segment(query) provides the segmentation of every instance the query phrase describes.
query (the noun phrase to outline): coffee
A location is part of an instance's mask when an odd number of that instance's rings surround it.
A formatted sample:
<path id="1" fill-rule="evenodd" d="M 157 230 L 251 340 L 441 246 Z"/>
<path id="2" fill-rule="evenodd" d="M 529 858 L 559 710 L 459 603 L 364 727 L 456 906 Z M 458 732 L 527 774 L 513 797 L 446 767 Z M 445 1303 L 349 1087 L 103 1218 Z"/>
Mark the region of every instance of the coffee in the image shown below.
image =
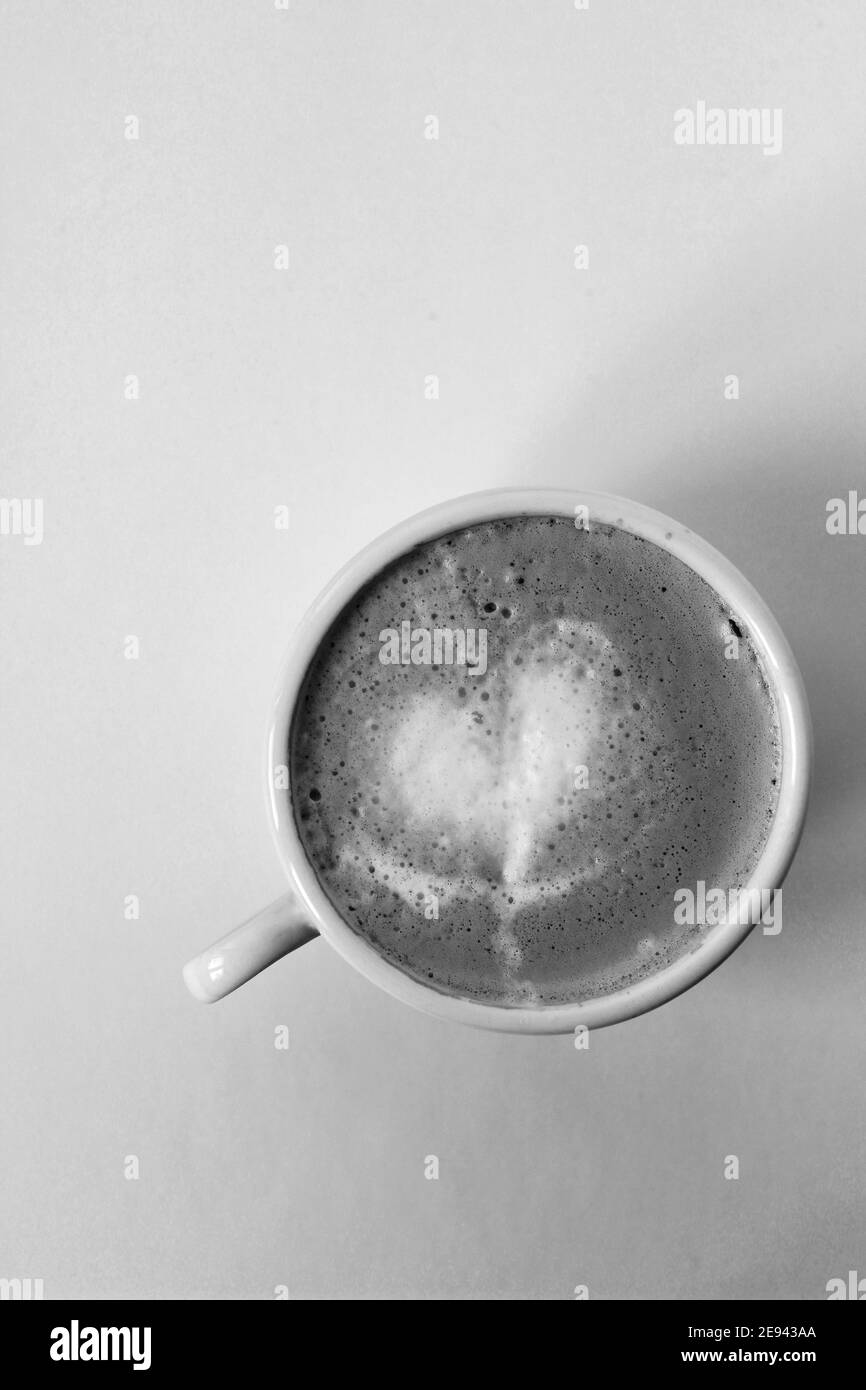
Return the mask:
<path id="1" fill-rule="evenodd" d="M 497 519 L 422 544 L 382 571 L 340 612 L 306 674 L 290 732 L 289 766 L 296 824 L 304 850 L 328 896 L 347 924 L 403 972 L 440 991 L 500 1006 L 561 1005 L 609 993 L 656 972 L 697 945 L 699 929 L 675 921 L 674 892 L 701 883 L 730 892 L 747 882 L 763 850 L 776 805 L 781 761 L 779 722 L 773 693 L 746 625 L 701 577 L 665 550 L 616 526 L 535 516 Z"/>

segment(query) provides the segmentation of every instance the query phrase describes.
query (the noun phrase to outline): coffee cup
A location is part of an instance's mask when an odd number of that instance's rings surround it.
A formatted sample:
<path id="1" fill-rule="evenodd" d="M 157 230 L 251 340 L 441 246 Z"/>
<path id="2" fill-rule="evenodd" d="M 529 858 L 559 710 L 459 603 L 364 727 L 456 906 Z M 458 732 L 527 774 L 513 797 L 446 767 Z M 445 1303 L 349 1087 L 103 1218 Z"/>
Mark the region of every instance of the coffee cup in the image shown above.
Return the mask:
<path id="1" fill-rule="evenodd" d="M 290 886 L 281 898 L 236 928 L 184 967 L 184 979 L 192 995 L 205 1002 L 217 1001 L 296 948 L 321 936 L 364 976 L 396 998 L 443 1019 L 496 1030 L 523 1033 L 572 1033 L 578 1026 L 601 1027 L 641 1014 L 670 1000 L 703 978 L 726 958 L 765 915 L 768 901 L 779 890 L 795 853 L 805 819 L 811 768 L 811 727 L 804 686 L 791 650 L 776 620 L 749 582 L 715 549 L 678 522 L 640 504 L 607 494 L 538 489 L 503 489 L 474 494 L 441 504 L 406 520 L 370 544 L 341 570 L 312 606 L 294 638 L 281 670 L 267 734 L 264 776 L 270 825 Z M 696 934 L 688 950 L 617 989 L 552 1004 L 524 1000 L 503 1005 L 445 989 L 398 966 L 340 913 L 310 858 L 301 833 L 288 751 L 305 679 L 333 625 L 359 592 L 402 557 L 441 537 L 511 518 L 562 518 L 577 528 L 613 528 L 671 555 L 703 580 L 748 634 L 775 702 L 780 750 L 778 792 L 761 851 L 731 911 Z"/>

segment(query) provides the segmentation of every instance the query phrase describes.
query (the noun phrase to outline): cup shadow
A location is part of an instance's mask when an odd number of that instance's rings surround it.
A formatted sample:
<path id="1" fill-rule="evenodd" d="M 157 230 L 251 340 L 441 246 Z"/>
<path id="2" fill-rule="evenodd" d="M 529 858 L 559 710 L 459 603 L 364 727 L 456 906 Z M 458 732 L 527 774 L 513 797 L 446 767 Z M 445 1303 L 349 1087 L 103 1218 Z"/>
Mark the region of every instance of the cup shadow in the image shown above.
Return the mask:
<path id="1" fill-rule="evenodd" d="M 806 282 L 800 257 L 781 225 L 776 229 L 781 249 L 774 275 L 755 284 L 753 246 L 742 248 L 677 311 L 635 333 L 594 378 L 576 377 L 568 409 L 555 414 L 541 434 L 516 444 L 507 480 L 621 493 L 667 513 L 712 543 L 746 574 L 776 615 L 801 667 L 812 714 L 815 754 L 810 818 L 835 821 L 866 812 L 866 739 L 861 737 L 866 676 L 866 644 L 860 640 L 862 597 L 866 589 L 866 536 L 828 534 L 828 499 L 846 496 L 863 474 L 866 404 L 859 372 L 866 345 L 866 313 L 856 313 L 856 299 L 865 301 L 857 247 L 843 245 L 836 263 L 815 265 Z M 722 386 L 733 361 L 741 370 L 740 399 L 726 400 Z M 806 245 L 824 213 L 804 207 L 802 229 Z M 845 211 L 851 196 L 841 188 L 837 198 Z M 720 281 L 733 289 L 729 296 L 719 295 Z"/>

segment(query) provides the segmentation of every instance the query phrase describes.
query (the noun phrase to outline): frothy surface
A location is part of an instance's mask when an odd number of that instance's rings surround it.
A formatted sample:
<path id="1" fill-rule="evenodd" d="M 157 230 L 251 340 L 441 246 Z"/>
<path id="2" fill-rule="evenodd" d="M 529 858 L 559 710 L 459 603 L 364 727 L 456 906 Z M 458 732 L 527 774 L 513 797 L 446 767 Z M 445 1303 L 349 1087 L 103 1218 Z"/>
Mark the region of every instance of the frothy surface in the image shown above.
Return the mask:
<path id="1" fill-rule="evenodd" d="M 401 970 L 441 990 L 501 1005 L 565 1003 L 612 991 L 661 968 L 696 944 L 695 930 L 674 925 L 674 891 L 699 881 L 729 890 L 745 883 L 761 853 L 777 799 L 780 758 L 778 720 L 768 684 L 745 627 L 705 582 L 667 552 L 618 528 L 598 525 L 579 531 L 569 519 L 528 517 L 486 523 L 421 546 L 378 575 L 339 616 L 306 676 L 291 734 L 290 769 L 296 820 L 306 852 L 340 914 Z M 410 635 L 438 630 L 486 632 L 486 663 L 449 665 L 447 643 L 437 664 L 412 664 Z M 393 665 L 379 658 L 396 650 L 380 635 L 410 627 Z M 724 654 L 731 635 L 739 635 L 739 659 Z"/>

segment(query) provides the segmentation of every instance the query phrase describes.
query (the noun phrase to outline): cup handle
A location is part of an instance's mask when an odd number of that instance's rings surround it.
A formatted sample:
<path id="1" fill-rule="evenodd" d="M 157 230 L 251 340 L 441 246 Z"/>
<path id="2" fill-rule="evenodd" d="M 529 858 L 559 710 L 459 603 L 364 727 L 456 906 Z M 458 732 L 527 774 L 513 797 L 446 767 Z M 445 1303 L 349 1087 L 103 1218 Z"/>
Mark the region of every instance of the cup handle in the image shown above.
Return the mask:
<path id="1" fill-rule="evenodd" d="M 184 966 L 183 977 L 189 991 L 198 1000 L 209 1003 L 222 998 L 282 957 L 319 935 L 316 928 L 310 924 L 308 912 L 293 893 L 288 893 L 234 929 Z"/>

